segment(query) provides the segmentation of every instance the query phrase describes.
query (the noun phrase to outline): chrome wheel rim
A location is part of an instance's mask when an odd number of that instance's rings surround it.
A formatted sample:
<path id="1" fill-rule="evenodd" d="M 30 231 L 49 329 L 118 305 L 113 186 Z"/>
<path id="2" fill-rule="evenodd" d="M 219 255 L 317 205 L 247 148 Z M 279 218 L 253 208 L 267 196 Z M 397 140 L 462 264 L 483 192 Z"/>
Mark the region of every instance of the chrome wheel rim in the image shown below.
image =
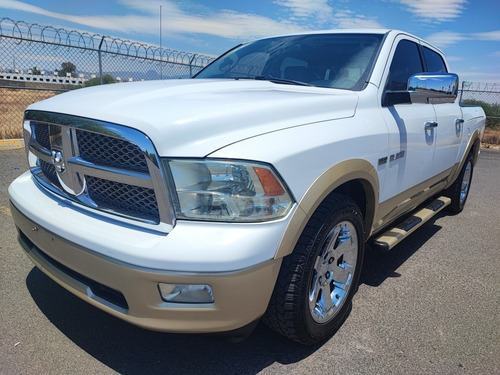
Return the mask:
<path id="1" fill-rule="evenodd" d="M 460 191 L 460 204 L 464 203 L 467 197 L 470 185 L 471 177 L 472 166 L 472 162 L 469 160 L 466 165 L 464 173 L 462 180 Z"/>
<path id="2" fill-rule="evenodd" d="M 331 229 L 324 242 L 314 265 L 313 274 L 309 290 L 309 307 L 311 315 L 314 321 L 321 324 L 326 323 L 333 319 L 344 304 L 350 290 L 356 266 L 358 254 L 358 247 L 357 232 L 353 224 L 347 220 L 339 223 Z"/>

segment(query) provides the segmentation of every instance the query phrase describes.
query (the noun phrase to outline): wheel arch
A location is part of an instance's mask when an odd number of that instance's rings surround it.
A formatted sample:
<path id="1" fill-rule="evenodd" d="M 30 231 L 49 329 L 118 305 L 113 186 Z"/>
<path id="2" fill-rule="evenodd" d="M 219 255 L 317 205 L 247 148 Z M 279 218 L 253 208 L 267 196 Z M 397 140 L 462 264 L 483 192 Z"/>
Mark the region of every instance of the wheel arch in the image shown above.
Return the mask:
<path id="1" fill-rule="evenodd" d="M 478 160 L 481 146 L 481 134 L 479 129 L 476 129 L 470 138 L 470 140 L 464 153 L 462 156 L 462 160 L 458 163 L 453 173 L 448 180 L 447 187 L 453 184 L 457 178 L 465 163 L 469 154 L 472 154 L 473 161 L 473 165 L 477 165 L 476 164 Z"/>
<path id="2" fill-rule="evenodd" d="M 473 141 L 469 151 L 467 152 L 472 152 L 473 157 L 473 161 L 474 165 L 476 164 L 479 156 L 481 144 L 481 138 L 479 130 L 477 130 L 474 134 Z"/>
<path id="3" fill-rule="evenodd" d="M 372 164 L 365 160 L 361 159 L 354 159 L 341 162 L 331 167 L 318 177 L 308 189 L 300 201 L 285 231 L 275 256 L 277 258 L 284 257 L 292 252 L 299 238 L 307 223 L 315 211 L 330 195 L 335 193 L 347 196 L 354 200 L 360 209 L 363 215 L 365 236 L 366 239 L 370 234 L 378 201 L 379 191 L 379 182 L 377 173 Z"/>

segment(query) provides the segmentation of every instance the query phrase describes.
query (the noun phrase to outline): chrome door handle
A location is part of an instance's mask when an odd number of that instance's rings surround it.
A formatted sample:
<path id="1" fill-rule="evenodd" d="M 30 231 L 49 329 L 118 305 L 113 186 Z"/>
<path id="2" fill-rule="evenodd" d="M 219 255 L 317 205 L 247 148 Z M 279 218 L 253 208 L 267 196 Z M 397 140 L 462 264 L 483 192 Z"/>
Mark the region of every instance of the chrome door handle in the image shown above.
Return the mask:
<path id="1" fill-rule="evenodd" d="M 457 135 L 457 137 L 460 136 L 464 122 L 465 122 L 463 118 L 457 118 L 455 121 L 455 127 Z"/>
<path id="2" fill-rule="evenodd" d="M 426 122 L 425 125 L 425 129 L 427 130 L 432 128 L 436 128 L 438 125 L 438 123 L 436 122 Z"/>

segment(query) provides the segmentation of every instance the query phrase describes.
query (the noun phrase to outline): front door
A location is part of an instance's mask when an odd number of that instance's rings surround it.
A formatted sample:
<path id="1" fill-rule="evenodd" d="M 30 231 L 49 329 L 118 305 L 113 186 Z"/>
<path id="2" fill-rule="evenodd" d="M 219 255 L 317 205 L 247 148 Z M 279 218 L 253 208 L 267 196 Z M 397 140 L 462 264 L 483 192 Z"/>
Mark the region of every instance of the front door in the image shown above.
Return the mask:
<path id="1" fill-rule="evenodd" d="M 385 85 L 381 91 L 382 111 L 388 128 L 389 144 L 389 152 L 387 156 L 385 177 L 381 192 L 380 202 L 392 197 L 402 202 L 392 202 L 397 206 L 404 205 L 421 192 L 417 189 L 426 190 L 425 181 L 430 181 L 434 173 L 433 161 L 436 142 L 436 115 L 432 104 L 422 103 L 388 104 L 386 100 L 387 92 L 404 92 L 407 88 L 408 80 L 411 75 L 425 71 L 423 65 L 418 44 L 410 38 L 406 37 L 396 40 L 396 47 L 393 54 Z M 382 159 L 379 163 L 379 169 L 384 161 Z"/>

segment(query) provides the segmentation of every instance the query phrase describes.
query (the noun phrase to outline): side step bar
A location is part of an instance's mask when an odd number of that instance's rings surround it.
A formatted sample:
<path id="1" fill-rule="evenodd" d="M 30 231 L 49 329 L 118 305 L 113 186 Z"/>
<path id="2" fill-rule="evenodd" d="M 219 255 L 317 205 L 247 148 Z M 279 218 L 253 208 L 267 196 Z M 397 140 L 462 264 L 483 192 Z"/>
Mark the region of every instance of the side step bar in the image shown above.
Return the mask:
<path id="1" fill-rule="evenodd" d="M 415 212 L 406 219 L 398 224 L 397 226 L 390 229 L 375 239 L 372 243 L 373 247 L 383 251 L 389 251 L 395 246 L 443 209 L 451 203 L 451 199 L 445 196 L 441 196 L 423 208 Z"/>

